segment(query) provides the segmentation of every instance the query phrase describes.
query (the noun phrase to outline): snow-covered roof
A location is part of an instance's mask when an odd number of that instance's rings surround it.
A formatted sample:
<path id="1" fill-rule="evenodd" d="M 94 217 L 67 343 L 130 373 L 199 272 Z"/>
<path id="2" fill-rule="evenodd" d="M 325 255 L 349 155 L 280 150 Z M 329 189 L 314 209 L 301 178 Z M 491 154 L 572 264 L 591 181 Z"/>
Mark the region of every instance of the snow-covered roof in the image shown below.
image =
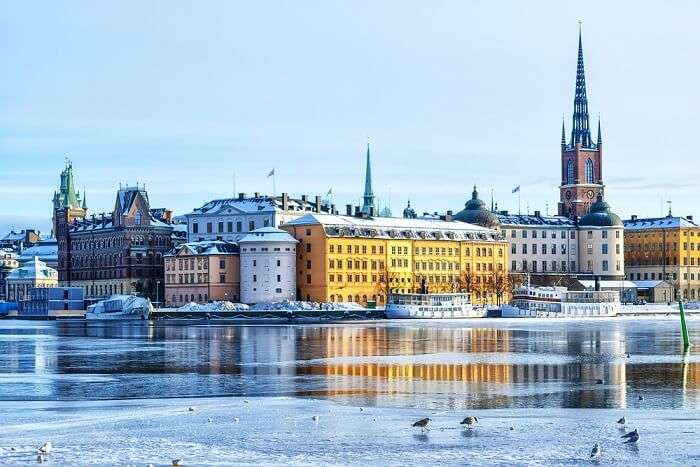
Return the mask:
<path id="1" fill-rule="evenodd" d="M 93 231 L 109 229 L 114 227 L 113 219 L 111 214 L 107 214 L 104 218 L 104 220 L 100 217 L 90 218 L 86 218 L 82 220 L 76 220 L 70 227 L 71 232 Z M 172 226 L 152 217 L 151 217 L 149 226 L 154 227 L 163 227 L 172 228 Z"/>
<path id="2" fill-rule="evenodd" d="M 175 256 L 179 253 L 185 251 L 185 254 L 200 255 L 215 255 L 238 254 L 239 250 L 238 245 L 235 243 L 221 240 L 213 240 L 209 241 L 190 242 L 179 245 L 172 251 L 163 256 Z"/>
<path id="3" fill-rule="evenodd" d="M 6 241 L 23 241 L 26 235 L 26 231 L 23 230 L 18 232 L 12 231 L 8 232 L 1 240 Z"/>
<path id="4" fill-rule="evenodd" d="M 263 195 L 258 197 L 228 198 L 211 200 L 200 207 L 195 209 L 186 216 L 218 213 L 223 211 L 225 214 L 229 210 L 233 213 L 254 213 L 282 211 L 284 198 L 281 196 L 272 197 Z M 287 211 L 296 211 L 301 212 L 310 211 L 314 211 L 316 207 L 315 199 L 311 198 L 304 199 L 287 197 Z M 321 212 L 329 212 L 330 206 L 326 203 L 321 203 Z"/>
<path id="5" fill-rule="evenodd" d="M 273 227 L 264 227 L 252 231 L 237 242 L 240 244 L 249 243 L 274 242 L 279 243 L 277 242 L 297 243 L 297 240 L 286 231 Z"/>
<path id="6" fill-rule="evenodd" d="M 57 279 L 58 273 L 55 269 L 48 267 L 45 262 L 41 261 L 38 257 L 34 257 L 31 261 L 12 271 L 6 278 L 8 280 L 22 280 L 45 279 Z"/>
<path id="7" fill-rule="evenodd" d="M 624 280 L 601 280 L 599 282 L 601 288 L 606 289 L 633 288 L 638 288 L 635 282 Z M 595 280 L 577 280 L 584 288 L 589 289 L 595 289 Z"/>
<path id="8" fill-rule="evenodd" d="M 624 229 L 632 231 L 637 230 L 668 228 L 676 228 L 699 227 L 693 220 L 683 217 L 677 217 L 667 216 L 660 218 L 640 218 L 624 220 Z"/>
<path id="9" fill-rule="evenodd" d="M 435 239 L 470 240 L 496 240 L 502 238 L 500 231 L 462 222 L 441 220 L 374 217 L 358 217 L 310 213 L 285 224 L 291 226 L 316 225 L 320 224 L 324 226 L 325 231 L 328 236 L 367 237 L 378 237 L 420 239 L 431 240 Z"/>
<path id="10" fill-rule="evenodd" d="M 20 256 L 19 260 L 23 263 L 30 261 L 35 257 L 37 257 L 46 262 L 56 263 L 58 260 L 58 245 L 56 239 L 51 239 L 49 240 L 43 240 L 36 244 L 24 250 Z"/>
<path id="11" fill-rule="evenodd" d="M 564 216 L 550 216 L 513 214 L 499 213 L 498 218 L 503 226 L 529 226 L 556 227 L 574 227 L 575 225 L 573 220 Z"/>

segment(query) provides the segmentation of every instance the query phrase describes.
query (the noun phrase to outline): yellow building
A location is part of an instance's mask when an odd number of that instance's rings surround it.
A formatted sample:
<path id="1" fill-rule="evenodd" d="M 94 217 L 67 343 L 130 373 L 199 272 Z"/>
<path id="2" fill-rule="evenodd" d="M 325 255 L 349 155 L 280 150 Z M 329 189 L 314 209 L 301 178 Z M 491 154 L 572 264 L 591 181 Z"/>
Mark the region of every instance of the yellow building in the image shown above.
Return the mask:
<path id="1" fill-rule="evenodd" d="M 301 299 L 323 302 L 354 302 L 365 304 L 373 299 L 380 306 L 385 304 L 388 293 L 416 293 L 425 284 L 430 292 L 470 291 L 473 303 L 495 303 L 504 301 L 510 289 L 507 273 L 507 243 L 498 231 L 460 222 L 434 220 L 355 216 L 342 216 L 311 213 L 281 226 L 299 241 L 297 252 L 297 295 Z"/>
<path id="2" fill-rule="evenodd" d="M 642 219 L 635 216 L 624 222 L 625 270 L 627 279 L 635 281 L 644 280 L 666 280 L 674 287 L 674 297 L 668 297 L 668 301 L 679 298 L 693 300 L 700 299 L 700 225 L 696 224 L 691 217 L 674 217 L 670 215 L 662 218 L 650 218 Z"/>

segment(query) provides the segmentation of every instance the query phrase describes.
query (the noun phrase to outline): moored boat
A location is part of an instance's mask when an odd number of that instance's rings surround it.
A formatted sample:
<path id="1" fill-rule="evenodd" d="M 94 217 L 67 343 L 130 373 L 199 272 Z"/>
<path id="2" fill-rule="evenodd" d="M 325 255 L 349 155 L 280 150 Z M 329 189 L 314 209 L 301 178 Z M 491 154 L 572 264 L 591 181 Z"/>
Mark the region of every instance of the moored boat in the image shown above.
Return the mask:
<path id="1" fill-rule="evenodd" d="M 501 317 L 508 318 L 526 317 L 547 318 L 578 317 L 608 317 L 617 316 L 621 309 L 621 305 L 618 291 L 589 290 L 579 291 L 569 291 L 563 287 L 549 287 L 523 286 L 513 290 L 513 298 L 510 304 L 501 307 Z"/>
<path id="2" fill-rule="evenodd" d="M 472 307 L 468 293 L 430 293 L 426 294 L 389 294 L 385 311 L 386 317 L 392 319 L 447 319 L 484 317 L 485 311 Z"/>
<path id="3" fill-rule="evenodd" d="M 149 299 L 128 295 L 114 295 L 106 299 L 89 306 L 84 318 L 91 320 L 147 320 L 150 314 L 154 309 Z"/>

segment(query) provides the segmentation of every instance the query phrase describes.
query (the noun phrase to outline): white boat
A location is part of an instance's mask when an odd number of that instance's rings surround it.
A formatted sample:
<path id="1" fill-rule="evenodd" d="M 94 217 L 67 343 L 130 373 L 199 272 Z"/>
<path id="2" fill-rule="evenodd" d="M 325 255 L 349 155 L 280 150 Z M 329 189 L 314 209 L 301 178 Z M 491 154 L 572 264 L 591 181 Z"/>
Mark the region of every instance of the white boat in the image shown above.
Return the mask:
<path id="1" fill-rule="evenodd" d="M 523 286 L 513 290 L 513 298 L 510 304 L 501 307 L 501 317 L 508 318 L 526 317 L 545 318 L 580 317 L 608 317 L 617 316 L 621 310 L 621 305 L 618 291 L 587 290 L 581 291 L 569 291 L 564 287 L 551 287 Z"/>
<path id="2" fill-rule="evenodd" d="M 477 310 L 472 307 L 468 293 L 449 293 L 439 294 L 389 294 L 385 311 L 386 317 L 392 319 L 447 319 L 484 317 L 485 311 Z"/>
<path id="3" fill-rule="evenodd" d="M 149 314 L 153 311 L 153 307 L 149 299 L 139 297 L 131 295 L 114 295 L 106 299 L 89 306 L 84 318 L 91 320 L 148 320 Z"/>

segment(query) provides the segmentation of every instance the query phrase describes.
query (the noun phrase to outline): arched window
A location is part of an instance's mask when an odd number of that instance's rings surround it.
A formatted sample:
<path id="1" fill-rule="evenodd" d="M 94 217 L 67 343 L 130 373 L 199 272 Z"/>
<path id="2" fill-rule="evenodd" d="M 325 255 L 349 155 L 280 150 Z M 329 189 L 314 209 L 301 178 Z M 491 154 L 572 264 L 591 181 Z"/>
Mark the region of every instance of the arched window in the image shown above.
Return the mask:
<path id="1" fill-rule="evenodd" d="M 586 163 L 585 164 L 586 182 L 589 183 L 594 183 L 594 178 L 593 163 L 591 159 L 587 159 Z"/>
<path id="2" fill-rule="evenodd" d="M 573 184 L 574 182 L 574 165 L 572 160 L 568 160 L 567 164 L 566 175 L 566 180 L 567 184 Z"/>

